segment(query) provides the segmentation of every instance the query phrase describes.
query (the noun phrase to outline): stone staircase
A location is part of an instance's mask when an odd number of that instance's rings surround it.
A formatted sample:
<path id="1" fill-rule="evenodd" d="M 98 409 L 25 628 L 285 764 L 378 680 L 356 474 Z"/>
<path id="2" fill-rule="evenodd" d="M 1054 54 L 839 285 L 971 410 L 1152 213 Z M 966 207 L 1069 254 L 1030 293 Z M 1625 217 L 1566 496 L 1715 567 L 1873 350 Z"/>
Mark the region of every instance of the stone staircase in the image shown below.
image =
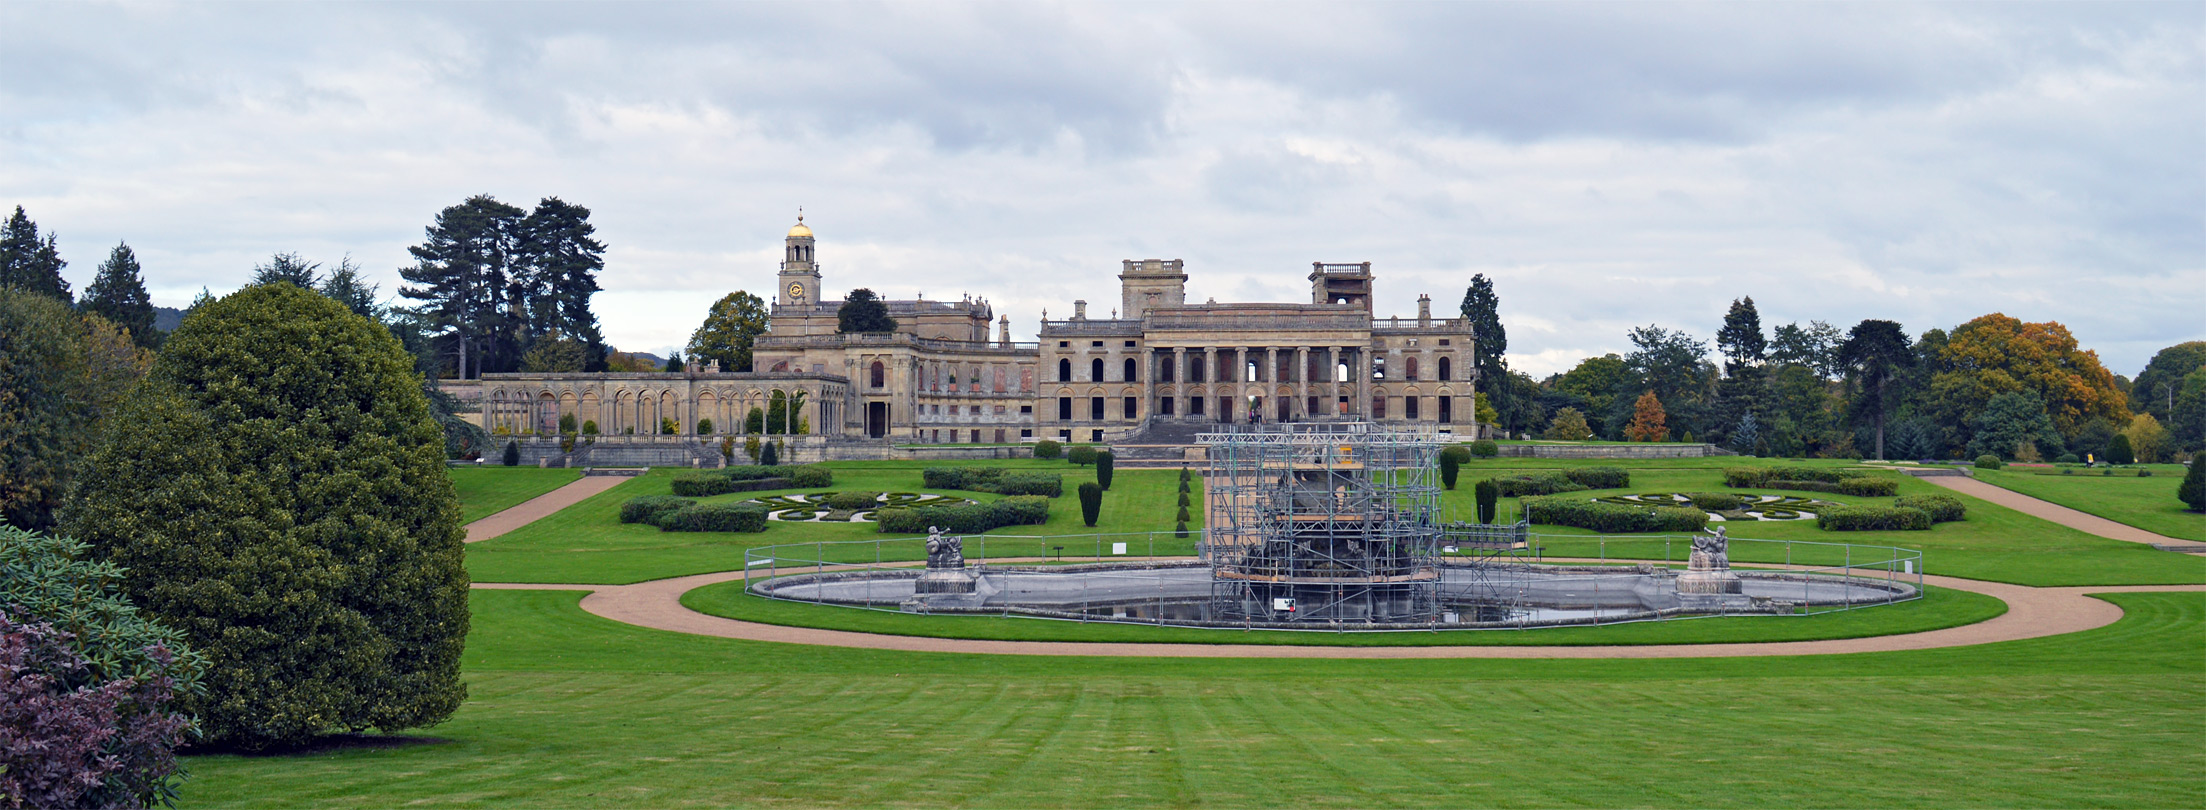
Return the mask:
<path id="1" fill-rule="evenodd" d="M 1135 432 L 1110 444 L 1115 467 L 1129 469 L 1155 469 L 1178 468 L 1183 466 L 1199 468 L 1208 463 L 1205 448 L 1197 443 L 1200 434 L 1222 430 L 1222 425 L 1214 420 L 1205 418 L 1176 418 L 1151 416 Z"/>

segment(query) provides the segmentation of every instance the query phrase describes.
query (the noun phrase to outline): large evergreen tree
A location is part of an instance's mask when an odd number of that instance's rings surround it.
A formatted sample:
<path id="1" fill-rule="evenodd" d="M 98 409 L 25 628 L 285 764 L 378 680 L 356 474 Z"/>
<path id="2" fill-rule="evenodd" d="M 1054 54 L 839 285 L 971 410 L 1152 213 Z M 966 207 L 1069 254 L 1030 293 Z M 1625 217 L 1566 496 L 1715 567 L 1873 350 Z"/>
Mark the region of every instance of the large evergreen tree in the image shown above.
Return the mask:
<path id="1" fill-rule="evenodd" d="M 1857 411 L 1871 414 L 1875 427 L 1875 459 L 1884 460 L 1886 418 L 1896 406 L 1897 383 L 1915 360 L 1910 340 L 1898 323 L 1886 320 L 1866 319 L 1852 328 L 1847 339 L 1838 349 L 1838 359 L 1859 391 L 1855 401 Z"/>
<path id="2" fill-rule="evenodd" d="M 319 283 L 318 275 L 319 263 L 308 261 L 295 252 L 273 254 L 269 263 L 255 266 L 250 284 L 287 283 L 309 290 L 316 289 Z"/>
<path id="3" fill-rule="evenodd" d="M 36 224 L 29 219 L 21 206 L 17 206 L 0 233 L 0 288 L 14 287 L 56 299 L 66 304 L 72 302 L 70 286 L 60 273 L 67 263 L 59 258 L 55 235 L 49 234 L 41 238 Z"/>
<path id="4" fill-rule="evenodd" d="M 52 526 L 54 513 L 98 438 L 100 422 L 123 400 L 145 370 L 151 356 L 107 320 L 75 311 L 49 296 L 16 288 L 0 288 L 0 521 L 37 531 Z"/>
<path id="5" fill-rule="evenodd" d="M 319 292 L 343 305 L 356 314 L 373 319 L 380 319 L 384 311 L 377 299 L 378 285 L 369 283 L 361 276 L 359 267 L 348 256 L 341 259 L 340 264 L 322 280 Z"/>
<path id="6" fill-rule="evenodd" d="M 1506 330 L 1498 315 L 1498 299 L 1490 279 L 1482 274 L 1475 274 L 1458 309 L 1473 329 L 1475 353 L 1473 366 L 1478 372 L 1477 388 L 1487 396 L 1507 428 L 1517 427 L 1513 418 L 1520 406 L 1509 385 L 1506 357 L 1508 344 Z"/>
<path id="7" fill-rule="evenodd" d="M 1726 374 L 1737 375 L 1742 368 L 1762 363 L 1767 347 L 1757 309 L 1751 297 L 1733 300 L 1717 336 L 1717 348 L 1726 358 Z"/>
<path id="8" fill-rule="evenodd" d="M 148 615 L 179 631 L 211 662 L 206 694 L 189 702 L 212 741 L 247 748 L 296 743 L 327 733 L 414 728 L 441 722 L 466 695 L 458 673 L 468 614 L 459 506 L 444 465 L 444 442 L 408 357 L 388 330 L 323 296 L 288 284 L 262 284 L 207 304 L 169 337 L 149 376 L 122 409 L 67 504 L 64 525 L 103 558 L 127 568 L 126 591 Z"/>
<path id="9" fill-rule="evenodd" d="M 739 290 L 730 293 L 714 304 L 702 324 L 693 332 L 687 350 L 692 363 L 718 359 L 724 372 L 752 372 L 752 345 L 756 337 L 765 332 L 768 324 L 768 312 L 762 299 L 746 291 Z"/>
<path id="10" fill-rule="evenodd" d="M 78 308 L 97 315 L 128 331 L 135 342 L 142 347 L 152 348 L 158 345 L 160 336 L 155 326 L 155 311 L 142 279 L 141 268 L 130 247 L 125 243 L 119 243 L 100 267 L 93 283 L 87 288 Z"/>
<path id="11" fill-rule="evenodd" d="M 522 224 L 524 268 L 519 281 L 527 290 L 530 333 L 534 336 L 562 334 L 582 344 L 586 354 L 585 371 L 605 371 L 606 349 L 598 323 L 590 305 L 592 294 L 601 290 L 596 275 L 603 270 L 603 245 L 594 238 L 595 228 L 588 220 L 590 209 L 552 197 L 543 198 Z"/>
<path id="12" fill-rule="evenodd" d="M 1711 442 L 1736 446 L 1741 440 L 1731 435 L 1743 425 L 1756 424 L 1748 420 L 1760 409 L 1765 394 L 1762 362 L 1768 348 L 1757 310 L 1751 297 L 1733 300 L 1716 338 L 1717 350 L 1725 357 L 1724 374 L 1717 382 L 1715 396 L 1701 437 Z M 1749 449 L 1759 440 L 1758 430 L 1754 437 L 1744 440 Z"/>
<path id="13" fill-rule="evenodd" d="M 894 332 L 898 323 L 889 316 L 886 306 L 871 289 L 859 288 L 850 292 L 838 312 L 838 331 L 845 333 L 873 333 Z"/>
<path id="14" fill-rule="evenodd" d="M 509 284 L 524 212 L 486 195 L 479 195 L 440 211 L 433 225 L 427 227 L 423 244 L 408 248 L 417 264 L 400 270 L 403 280 L 419 286 L 402 287 L 399 295 L 424 302 L 418 311 L 441 331 L 438 341 L 455 360 L 459 378 L 474 378 L 484 371 L 508 371 L 518 363 L 517 319 Z"/>

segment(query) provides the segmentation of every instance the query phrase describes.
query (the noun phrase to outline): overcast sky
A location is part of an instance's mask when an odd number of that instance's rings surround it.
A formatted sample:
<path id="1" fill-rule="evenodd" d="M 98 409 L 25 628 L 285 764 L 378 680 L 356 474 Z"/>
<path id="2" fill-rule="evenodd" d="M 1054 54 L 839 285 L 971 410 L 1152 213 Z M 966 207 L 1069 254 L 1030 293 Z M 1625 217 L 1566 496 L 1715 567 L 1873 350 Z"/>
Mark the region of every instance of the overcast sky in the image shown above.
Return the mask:
<path id="1" fill-rule="evenodd" d="M 1081 297 L 1099 318 L 1115 305 L 1120 259 L 1185 258 L 1192 301 L 1306 301 L 1310 261 L 1373 261 L 1381 315 L 1413 315 L 1420 292 L 1453 313 L 1474 272 L 1496 280 L 1513 367 L 1544 377 L 1597 353 L 1626 351 L 1626 328 L 1653 323 L 1711 338 L 1732 297 L 1753 296 L 1767 324 L 1890 318 L 1914 333 L 1994 312 L 2065 323 L 2117 373 L 2134 376 L 2156 349 L 2206 333 L 2206 3 L 2038 5 L 1272 4 L 287 4 L 47 3 L 0 2 L 0 202 L 20 206 L 59 240 L 78 291 L 117 240 L 135 248 L 158 303 L 184 305 L 199 289 L 234 290 L 268 254 L 290 250 L 332 264 L 348 253 L 389 293 L 436 211 L 480 192 L 525 207 L 548 195 L 589 207 L 608 250 L 597 312 L 618 347 L 661 351 L 683 344 L 712 301 L 736 288 L 769 297 L 782 237 L 803 205 L 832 296 L 862 285 L 892 297 L 984 295 L 1029 339 L 1044 308 L 1062 318 Z"/>

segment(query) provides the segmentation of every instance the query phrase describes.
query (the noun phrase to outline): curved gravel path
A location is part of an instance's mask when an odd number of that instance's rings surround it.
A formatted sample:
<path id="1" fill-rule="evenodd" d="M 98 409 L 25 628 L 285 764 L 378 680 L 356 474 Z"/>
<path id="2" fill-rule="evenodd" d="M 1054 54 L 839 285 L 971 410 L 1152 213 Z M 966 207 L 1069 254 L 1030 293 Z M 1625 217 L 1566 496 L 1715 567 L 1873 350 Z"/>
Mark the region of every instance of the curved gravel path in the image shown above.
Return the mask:
<path id="1" fill-rule="evenodd" d="M 2000 487 L 1974 478 L 1954 476 L 1920 476 L 1921 480 L 2042 519 L 2109 539 L 2146 544 L 2188 551 L 2206 551 L 2206 542 L 2202 542 L 2165 536 Z"/>
<path id="2" fill-rule="evenodd" d="M 1436 659 L 1471 658 L 1656 658 L 1842 654 L 1955 647 L 2079 632 L 2113 624 L 2123 613 L 2117 606 L 2087 594 L 2147 591 L 2206 592 L 2206 586 L 2109 586 L 2042 588 L 1925 575 L 1927 584 L 1990 595 L 2009 605 L 2006 614 L 1977 624 L 1909 634 L 1810 641 L 1679 645 L 1386 647 L 1301 647 L 1276 645 L 1002 641 L 901 636 L 755 623 L 702 614 L 680 604 L 681 595 L 696 588 L 745 578 L 747 572 L 729 571 L 624 585 L 528 584 L 483 583 L 473 587 L 487 589 L 546 589 L 590 591 L 580 602 L 584 611 L 627 624 L 680 633 L 758 641 L 897 651 L 1060 656 L 1142 656 L 1147 657 Z"/>

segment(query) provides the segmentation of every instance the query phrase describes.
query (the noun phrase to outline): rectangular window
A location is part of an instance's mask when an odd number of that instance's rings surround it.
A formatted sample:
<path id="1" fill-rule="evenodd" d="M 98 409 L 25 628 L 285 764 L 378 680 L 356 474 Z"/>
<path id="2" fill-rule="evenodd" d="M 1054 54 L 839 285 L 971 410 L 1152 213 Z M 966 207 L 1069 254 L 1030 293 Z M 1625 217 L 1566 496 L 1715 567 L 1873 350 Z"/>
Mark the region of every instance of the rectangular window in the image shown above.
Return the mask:
<path id="1" fill-rule="evenodd" d="M 1371 416 L 1376 419 L 1383 419 L 1387 418 L 1387 397 L 1383 396 L 1373 396 Z"/>
<path id="2" fill-rule="evenodd" d="M 970 431 L 970 436 L 971 442 L 976 444 L 981 443 L 981 430 L 975 429 Z"/>
<path id="3" fill-rule="evenodd" d="M 1161 415 L 1169 416 L 1174 414 L 1174 397 L 1166 396 L 1160 398 L 1159 406 Z"/>
<path id="4" fill-rule="evenodd" d="M 1099 348 L 1103 346 L 1103 341 L 1099 340 L 1091 341 L 1091 347 L 1095 348 Z"/>
<path id="5" fill-rule="evenodd" d="M 1060 429 L 1058 433 L 1060 442 L 1071 442 L 1071 431 L 1068 429 Z"/>
<path id="6" fill-rule="evenodd" d="M 1205 399 L 1201 397 L 1190 397 L 1189 402 L 1189 415 L 1194 416 L 1200 416 L 1205 415 Z"/>
<path id="7" fill-rule="evenodd" d="M 1020 434 L 1021 440 L 1033 438 L 1033 433 L 1032 429 L 1021 429 Z"/>
<path id="8" fill-rule="evenodd" d="M 1058 419 L 1062 421 L 1070 421 L 1072 418 L 1072 399 L 1069 397 L 1058 397 Z"/>
<path id="9" fill-rule="evenodd" d="M 1020 414 L 1032 414 L 1033 410 L 1033 405 L 1020 405 Z"/>
<path id="10" fill-rule="evenodd" d="M 1420 419 L 1420 397 L 1414 396 L 1405 396 L 1404 399 L 1405 406 L 1404 413 L 1405 418 L 1412 421 Z"/>
<path id="11" fill-rule="evenodd" d="M 1130 397 L 1123 397 L 1123 417 L 1128 420 L 1133 420 L 1138 419 L 1138 404 L 1137 397 Z"/>
<path id="12" fill-rule="evenodd" d="M 1313 396 L 1308 398 L 1307 403 L 1307 414 L 1313 416 L 1322 414 L 1321 405 L 1321 401 L 1319 397 Z"/>
<path id="13" fill-rule="evenodd" d="M 1124 348 L 1134 348 L 1136 345 L 1136 341 L 1128 340 L 1124 342 Z"/>
<path id="14" fill-rule="evenodd" d="M 1452 345 L 1450 339 L 1443 338 L 1439 340 L 1439 345 L 1444 347 Z"/>
<path id="15" fill-rule="evenodd" d="M 1000 444 L 1006 442 L 1006 433 L 1005 429 L 996 429 L 994 432 L 994 442 Z"/>
<path id="16" fill-rule="evenodd" d="M 1091 442 L 1103 442 L 1103 431 L 1100 429 L 1091 430 Z"/>
<path id="17" fill-rule="evenodd" d="M 1105 400 L 1103 397 L 1090 397 L 1090 401 L 1091 420 L 1101 420 L 1105 418 L 1105 408 L 1104 404 Z"/>
<path id="18" fill-rule="evenodd" d="M 1058 345 L 1061 348 L 1069 348 L 1069 341 L 1060 341 Z"/>

